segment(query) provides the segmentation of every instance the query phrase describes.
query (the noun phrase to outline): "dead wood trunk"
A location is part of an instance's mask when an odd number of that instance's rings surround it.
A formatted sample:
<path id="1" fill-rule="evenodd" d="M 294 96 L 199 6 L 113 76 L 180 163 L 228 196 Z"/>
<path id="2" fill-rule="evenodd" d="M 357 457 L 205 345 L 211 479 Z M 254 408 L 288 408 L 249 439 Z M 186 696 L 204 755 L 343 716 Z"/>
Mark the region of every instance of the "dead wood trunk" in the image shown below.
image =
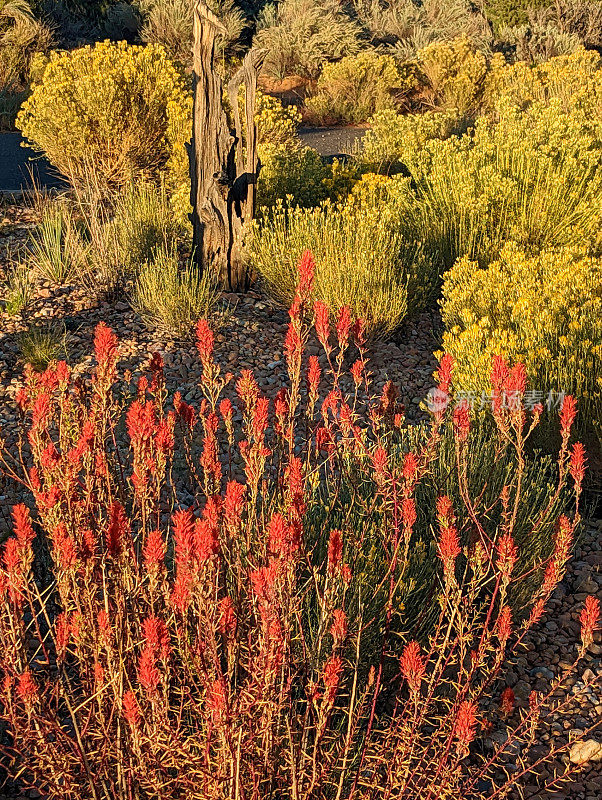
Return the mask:
<path id="1" fill-rule="evenodd" d="M 202 269 L 211 269 L 222 287 L 231 291 L 240 291 L 248 288 L 249 275 L 243 252 L 244 233 L 254 216 L 257 178 L 260 166 L 257 155 L 257 128 L 254 120 L 257 76 L 264 55 L 252 49 L 244 58 L 243 65 L 228 85 L 228 93 L 235 126 L 231 132 L 223 102 L 222 80 L 214 69 L 215 37 L 224 30 L 220 21 L 203 2 L 197 1 L 195 6 L 193 67 L 194 95 L 193 136 L 190 157 L 193 240 L 196 261 Z M 240 86 L 244 86 L 245 102 L 245 127 L 243 148 L 243 128 L 239 112 L 238 95 Z"/>

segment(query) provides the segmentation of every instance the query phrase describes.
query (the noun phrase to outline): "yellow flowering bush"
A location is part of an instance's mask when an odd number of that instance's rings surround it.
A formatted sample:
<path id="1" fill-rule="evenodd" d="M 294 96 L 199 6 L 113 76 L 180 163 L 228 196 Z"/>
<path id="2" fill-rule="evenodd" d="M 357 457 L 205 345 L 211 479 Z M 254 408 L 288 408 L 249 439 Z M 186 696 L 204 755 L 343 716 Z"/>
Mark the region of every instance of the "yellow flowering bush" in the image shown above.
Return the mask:
<path id="1" fill-rule="evenodd" d="M 191 98 L 182 77 L 159 44 L 142 47 L 106 41 L 69 52 L 56 52 L 52 54 L 41 79 L 20 112 L 17 123 L 24 136 L 35 149 L 45 152 L 52 164 L 75 184 L 88 184 L 92 179 L 108 190 L 119 188 L 135 177 L 154 178 L 165 172 L 181 173 L 185 159 L 185 144 L 190 135 Z"/>
<path id="2" fill-rule="evenodd" d="M 471 115 L 479 108 L 484 90 L 488 68 L 487 61 L 483 53 L 476 49 L 471 40 L 463 36 L 450 41 L 440 41 L 429 45 L 417 53 L 416 63 L 422 94 L 428 106 L 441 110 L 456 109 L 460 115 Z"/>
<path id="3" fill-rule="evenodd" d="M 413 181 L 411 190 L 398 197 L 409 224 L 415 225 L 415 238 L 426 243 L 443 268 L 450 268 L 458 258 L 466 255 L 484 265 L 495 259 L 506 241 L 515 240 L 533 253 L 546 248 L 587 242 L 594 248 L 599 246 L 602 217 L 602 129 L 580 115 L 563 113 L 558 100 L 548 104 L 534 103 L 523 113 L 510 103 L 499 104 L 497 120 L 480 117 L 471 135 L 428 141 L 418 160 L 409 164 Z"/>
<path id="4" fill-rule="evenodd" d="M 317 84 L 317 93 L 307 101 L 307 110 L 321 123 L 341 122 L 354 123 L 364 122 L 374 113 L 394 106 L 396 99 L 400 99 L 416 86 L 416 80 L 412 70 L 407 66 L 402 70 L 392 56 L 380 54 L 373 50 L 364 50 L 357 54 L 346 56 L 337 62 L 325 64 Z"/>
<path id="5" fill-rule="evenodd" d="M 256 226 L 249 249 L 252 262 L 270 294 L 287 306 L 294 296 L 298 275 L 296 266 L 302 253 L 308 248 L 313 253 L 316 263 L 314 299 L 324 302 L 334 314 L 343 306 L 349 306 L 353 316 L 360 316 L 366 320 L 367 331 L 372 335 L 390 332 L 400 324 L 407 312 L 407 263 L 403 257 L 404 243 L 398 229 L 382 214 L 369 209 L 326 202 L 318 208 L 283 208 L 281 204 L 266 213 L 261 224 Z"/>
<path id="6" fill-rule="evenodd" d="M 553 58 L 534 66 L 522 61 L 509 65 L 499 53 L 492 59 L 486 81 L 484 104 L 488 111 L 493 112 L 500 99 L 509 101 L 523 110 L 535 102 L 559 101 L 563 112 L 578 110 L 595 117 L 600 115 L 602 108 L 602 58 L 597 52 L 580 47 L 573 53 Z"/>
<path id="7" fill-rule="evenodd" d="M 260 150 L 262 145 L 267 144 L 272 146 L 283 145 L 291 146 L 298 143 L 296 133 L 302 119 L 301 115 L 296 106 L 292 105 L 285 106 L 279 99 L 258 90 L 256 96 L 256 104 L 255 119 L 258 130 L 258 143 Z"/>
<path id="8" fill-rule="evenodd" d="M 515 244 L 506 244 L 498 259 L 485 268 L 467 258 L 461 258 L 443 278 L 442 316 L 446 327 L 442 347 L 456 359 L 454 382 L 460 390 L 480 393 L 489 389 L 489 376 L 493 354 L 502 354 L 514 363 L 522 362 L 526 365 L 530 385 L 546 395 L 550 391 L 571 393 L 577 397 L 582 415 L 591 422 L 602 422 L 602 259 L 588 256 L 584 249 L 566 248 L 545 250 L 532 258 Z"/>
<path id="9" fill-rule="evenodd" d="M 362 151 L 359 155 L 360 162 L 372 170 L 387 171 L 396 161 L 407 167 L 414 174 L 418 169 L 424 155 L 427 142 L 436 139 L 445 139 L 461 130 L 461 121 L 456 110 L 440 112 L 427 112 L 420 114 L 400 114 L 391 108 L 375 114 L 370 120 L 370 128 L 362 139 Z"/>

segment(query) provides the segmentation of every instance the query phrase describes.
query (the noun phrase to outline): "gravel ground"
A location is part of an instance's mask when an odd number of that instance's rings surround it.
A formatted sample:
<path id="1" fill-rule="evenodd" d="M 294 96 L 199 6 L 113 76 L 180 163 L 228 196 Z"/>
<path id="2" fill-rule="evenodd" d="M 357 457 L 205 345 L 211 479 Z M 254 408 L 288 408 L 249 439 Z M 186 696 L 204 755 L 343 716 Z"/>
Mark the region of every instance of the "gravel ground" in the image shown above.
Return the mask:
<path id="1" fill-rule="evenodd" d="M 15 428 L 16 416 L 13 398 L 20 381 L 18 335 L 33 322 L 56 320 L 65 326 L 69 359 L 76 372 L 86 370 L 91 361 L 93 328 L 101 319 L 113 327 L 120 339 L 121 368 L 142 369 L 156 350 L 164 354 L 167 384 L 172 392 L 179 388 L 187 401 L 199 401 L 199 365 L 194 346 L 157 338 L 148 333 L 126 302 L 96 303 L 77 288 L 41 285 L 25 319 L 0 312 L 0 430 L 5 437 Z M 602 602 L 602 553 L 599 546 L 602 522 L 592 522 L 585 529 L 567 573 L 554 595 L 548 615 L 530 635 L 525 651 L 509 665 L 504 678 L 517 696 L 517 710 L 526 704 L 530 690 L 543 691 L 573 656 L 579 633 L 578 613 L 586 594 L 596 594 Z M 275 305 L 258 290 L 244 295 L 226 295 L 231 310 L 216 337 L 216 358 L 223 368 L 236 372 L 245 367 L 253 368 L 261 388 L 273 398 L 285 374 L 282 346 L 288 318 L 285 310 Z M 394 339 L 376 343 L 373 348 L 372 367 L 376 392 L 390 378 L 399 386 L 409 421 L 415 421 L 422 416 L 418 404 L 432 385 L 432 373 L 436 362 L 432 354 L 439 344 L 440 321 L 436 314 L 426 313 L 407 323 Z M 587 737 L 601 746 L 590 745 L 589 757 L 573 777 L 571 783 L 555 792 L 541 792 L 534 780 L 523 796 L 539 800 L 599 800 L 602 796 L 602 730 Z M 568 742 L 601 718 L 602 710 L 602 686 L 571 702 L 570 709 L 552 722 L 540 737 L 542 749 L 552 740 Z M 583 681 L 602 674 L 602 640 L 599 634 L 569 685 L 556 691 L 556 700 L 571 699 Z M 32 216 L 22 208 L 12 207 L 0 212 L 11 227 L 0 239 L 0 288 L 2 284 L 3 251 L 25 239 Z M 7 532 L 11 505 L 20 499 L 13 487 L 2 484 L 0 478 L 0 538 Z M 545 784 L 555 769 L 564 770 L 568 756 L 543 772 L 540 779 Z M 320 352 L 316 342 L 310 342 L 309 351 Z M 491 733 L 493 739 L 504 735 L 501 729 Z"/>

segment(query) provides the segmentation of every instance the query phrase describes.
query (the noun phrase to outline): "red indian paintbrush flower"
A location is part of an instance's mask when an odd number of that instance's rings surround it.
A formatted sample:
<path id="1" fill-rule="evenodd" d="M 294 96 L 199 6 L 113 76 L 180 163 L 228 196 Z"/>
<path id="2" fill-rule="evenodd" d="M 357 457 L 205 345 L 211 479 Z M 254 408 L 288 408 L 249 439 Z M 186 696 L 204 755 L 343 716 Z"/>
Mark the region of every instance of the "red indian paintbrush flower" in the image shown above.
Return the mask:
<path id="1" fill-rule="evenodd" d="M 330 351 L 329 338 L 330 332 L 329 313 L 328 308 L 322 301 L 316 301 L 314 304 L 315 326 L 316 333 L 319 341 L 328 354 Z"/>
<path id="2" fill-rule="evenodd" d="M 464 442 L 467 440 L 470 429 L 471 422 L 470 417 L 470 407 L 468 401 L 462 400 L 455 406 L 453 413 L 453 422 L 454 432 L 459 442 Z"/>
<path id="3" fill-rule="evenodd" d="M 510 687 L 506 687 L 503 691 L 501 695 L 500 702 L 500 709 L 501 713 L 505 716 L 509 716 L 513 712 L 516 700 L 514 691 Z"/>
<path id="4" fill-rule="evenodd" d="M 30 708 L 38 700 L 38 688 L 30 670 L 26 669 L 19 677 L 17 685 L 17 694 L 27 707 Z"/>
<path id="5" fill-rule="evenodd" d="M 231 598 L 227 596 L 221 599 L 218 604 L 219 614 L 219 629 L 222 634 L 228 637 L 231 637 L 235 635 L 237 627 L 237 618 L 233 602 Z"/>
<path id="6" fill-rule="evenodd" d="M 339 569 L 342 557 L 343 543 L 342 532 L 337 529 L 330 531 L 328 547 L 328 573 L 333 576 L 338 569 Z"/>
<path id="7" fill-rule="evenodd" d="M 147 646 L 152 649 L 153 653 L 159 654 L 163 660 L 167 660 L 171 652 L 170 639 L 169 632 L 163 619 L 151 614 L 143 621 L 143 633 Z"/>
<path id="8" fill-rule="evenodd" d="M 580 616 L 582 645 L 584 649 L 589 647 L 593 641 L 593 634 L 599 628 L 600 610 L 600 604 L 598 598 L 591 595 L 586 598 L 584 607 L 581 612 Z"/>
<path id="9" fill-rule="evenodd" d="M 512 632 L 512 613 L 510 608 L 508 605 L 504 605 L 501 610 L 496 621 L 495 630 L 496 635 L 499 640 L 501 645 L 504 647 Z"/>
<path id="10" fill-rule="evenodd" d="M 469 744 L 474 740 L 475 736 L 477 723 L 476 714 L 476 704 L 472 701 L 464 700 L 459 707 L 454 726 L 454 735 L 458 742 L 458 747 L 460 751 L 465 751 Z"/>
<path id="11" fill-rule="evenodd" d="M 451 524 L 440 524 L 440 531 L 438 543 L 438 553 L 443 565 L 445 578 L 449 580 L 453 577 L 457 557 L 460 555 L 461 551 L 457 530 L 455 525 Z"/>
<path id="12" fill-rule="evenodd" d="M 130 689 L 123 694 L 123 716 L 128 723 L 133 729 L 137 729 L 140 723 L 141 719 L 140 711 L 137 700 L 134 694 Z"/>
<path id="13" fill-rule="evenodd" d="M 454 358 L 449 354 L 447 353 L 442 356 L 437 373 L 437 379 L 440 391 L 448 393 L 451 387 L 451 380 L 454 363 Z"/>
<path id="14" fill-rule="evenodd" d="M 35 537 L 31 521 L 29 509 L 23 504 L 18 504 L 13 507 L 12 512 L 14 523 L 13 529 L 17 540 L 21 548 L 25 549 L 29 549 Z"/>
<path id="15" fill-rule="evenodd" d="M 509 580 L 515 565 L 517 559 L 518 553 L 517 547 L 511 534 L 503 534 L 498 540 L 496 544 L 497 556 L 498 554 L 497 565 L 503 580 Z"/>
<path id="16" fill-rule="evenodd" d="M 297 293 L 302 302 L 305 302 L 310 296 L 313 290 L 314 279 L 315 275 L 315 261 L 311 250 L 305 250 L 299 260 L 297 266 L 299 277 Z"/>
<path id="17" fill-rule="evenodd" d="M 97 363 L 97 378 L 105 387 L 115 379 L 116 373 L 115 369 L 118 355 L 118 341 L 116 336 L 113 332 L 104 322 L 100 322 L 95 328 L 94 343 L 95 352 Z"/>
<path id="18" fill-rule="evenodd" d="M 574 397 L 570 395 L 566 395 L 563 400 L 560 416 L 560 426 L 563 439 L 568 439 L 577 411 L 577 406 Z"/>
<path id="19" fill-rule="evenodd" d="M 324 702 L 325 706 L 331 706 L 334 701 L 338 688 L 343 670 L 343 660 L 338 656 L 331 656 L 324 666 L 323 673 L 323 679 L 325 687 Z"/>
<path id="20" fill-rule="evenodd" d="M 147 644 L 143 649 L 139 657 L 138 670 L 138 679 L 140 684 L 145 690 L 148 696 L 152 696 L 156 693 L 160 679 L 160 674 L 156 664 L 156 654 L 154 648 Z"/>
<path id="21" fill-rule="evenodd" d="M 214 724 L 219 725 L 224 723 L 228 713 L 228 706 L 227 689 L 225 681 L 222 677 L 214 681 L 209 690 L 207 696 L 207 704 Z"/>
<path id="22" fill-rule="evenodd" d="M 347 636 L 348 626 L 347 617 L 345 613 L 342 609 L 336 609 L 333 613 L 333 622 L 331 628 L 331 634 L 334 640 L 335 645 L 339 645 L 343 643 Z"/>
<path id="23" fill-rule="evenodd" d="M 352 323 L 350 310 L 348 306 L 342 306 L 339 311 L 336 326 L 337 339 L 340 347 L 343 351 L 347 348 L 349 341 L 349 335 Z"/>
<path id="24" fill-rule="evenodd" d="M 166 551 L 166 546 L 161 533 L 159 530 L 153 530 L 149 532 L 143 549 L 144 563 L 146 569 L 149 574 L 156 574 L 163 565 Z"/>
<path id="25" fill-rule="evenodd" d="M 407 681 L 410 691 L 415 692 L 418 690 L 426 672 L 426 665 L 422 656 L 420 646 L 418 642 L 413 640 L 406 645 L 400 659 L 400 669 L 402 677 Z"/>
<path id="26" fill-rule="evenodd" d="M 570 461 L 570 472 L 577 487 L 580 487 L 585 476 L 586 464 L 587 458 L 586 460 L 585 448 L 581 442 L 576 442 L 573 446 Z"/>
<path id="27" fill-rule="evenodd" d="M 129 531 L 129 523 L 123 506 L 117 501 L 112 503 L 109 512 L 109 517 L 106 536 L 107 548 L 110 555 L 115 558 L 119 557 L 123 551 Z"/>
<path id="28" fill-rule="evenodd" d="M 197 347 L 201 361 L 204 367 L 209 362 L 213 355 L 214 343 L 214 336 L 212 331 L 208 324 L 206 319 L 202 318 L 198 321 L 196 328 Z"/>

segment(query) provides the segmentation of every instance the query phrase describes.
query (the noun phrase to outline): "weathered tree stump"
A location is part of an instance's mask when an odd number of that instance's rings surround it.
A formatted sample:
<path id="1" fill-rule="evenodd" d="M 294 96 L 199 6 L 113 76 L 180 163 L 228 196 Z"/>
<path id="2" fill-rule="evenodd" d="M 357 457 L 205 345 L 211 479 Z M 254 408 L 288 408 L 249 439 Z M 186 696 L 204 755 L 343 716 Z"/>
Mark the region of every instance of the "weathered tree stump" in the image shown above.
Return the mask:
<path id="1" fill-rule="evenodd" d="M 244 58 L 243 65 L 228 85 L 228 92 L 235 128 L 231 132 L 223 102 L 223 84 L 214 67 L 215 39 L 224 28 L 220 21 L 203 2 L 197 0 L 195 4 L 193 66 L 194 94 L 193 135 L 190 153 L 192 224 L 196 263 L 202 268 L 213 271 L 220 286 L 231 291 L 239 291 L 248 288 L 249 275 L 243 252 L 244 233 L 254 216 L 257 178 L 260 166 L 257 154 L 257 128 L 254 120 L 258 70 L 263 60 L 263 53 L 251 49 Z M 240 86 L 244 86 L 245 102 L 245 134 L 243 147 L 243 129 L 238 101 Z"/>

